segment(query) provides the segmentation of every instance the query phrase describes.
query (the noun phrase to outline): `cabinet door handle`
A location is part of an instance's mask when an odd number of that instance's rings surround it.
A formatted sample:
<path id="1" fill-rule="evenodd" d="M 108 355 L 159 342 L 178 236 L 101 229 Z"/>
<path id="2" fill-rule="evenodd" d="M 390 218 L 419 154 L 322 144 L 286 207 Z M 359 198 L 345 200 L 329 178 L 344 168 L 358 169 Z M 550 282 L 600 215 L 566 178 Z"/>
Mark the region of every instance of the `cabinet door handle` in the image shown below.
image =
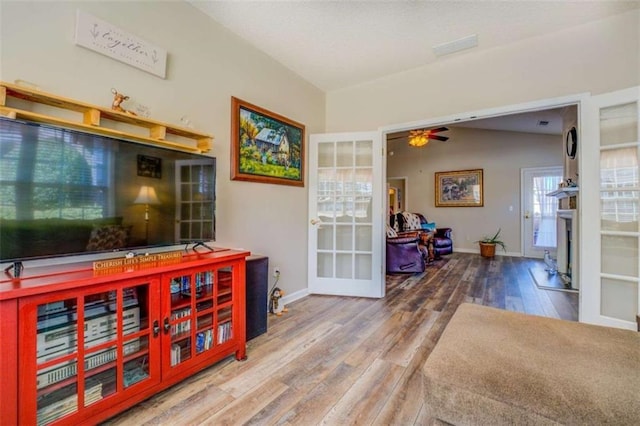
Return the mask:
<path id="1" fill-rule="evenodd" d="M 164 330 L 165 334 L 168 334 L 170 330 L 171 326 L 170 325 L 169 320 L 170 319 L 166 318 L 164 320 Z"/>
<path id="2" fill-rule="evenodd" d="M 153 323 L 153 336 L 156 337 L 158 336 L 160 331 L 159 322 L 160 321 L 156 320 Z"/>

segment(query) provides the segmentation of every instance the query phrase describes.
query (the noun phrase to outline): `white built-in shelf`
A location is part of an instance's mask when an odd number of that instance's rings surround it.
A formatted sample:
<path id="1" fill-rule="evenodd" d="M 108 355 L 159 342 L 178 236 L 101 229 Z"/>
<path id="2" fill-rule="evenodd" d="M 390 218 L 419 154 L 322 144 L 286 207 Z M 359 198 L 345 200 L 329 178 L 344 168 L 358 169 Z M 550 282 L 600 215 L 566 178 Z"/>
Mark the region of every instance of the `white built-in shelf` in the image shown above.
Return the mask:
<path id="1" fill-rule="evenodd" d="M 561 199 L 577 195 L 579 191 L 579 187 L 565 187 L 546 194 L 546 196 L 550 196 L 555 197 L 559 199 Z"/>

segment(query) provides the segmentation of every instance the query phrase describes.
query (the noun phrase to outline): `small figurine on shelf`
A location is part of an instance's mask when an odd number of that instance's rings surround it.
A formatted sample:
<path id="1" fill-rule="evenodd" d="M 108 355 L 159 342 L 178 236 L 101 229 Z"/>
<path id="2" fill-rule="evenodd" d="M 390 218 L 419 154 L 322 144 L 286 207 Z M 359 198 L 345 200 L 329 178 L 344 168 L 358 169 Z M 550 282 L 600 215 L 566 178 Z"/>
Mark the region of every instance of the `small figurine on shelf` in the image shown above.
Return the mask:
<path id="1" fill-rule="evenodd" d="M 123 95 L 125 94 L 120 93 L 114 88 L 112 88 L 111 91 L 114 95 L 114 98 L 112 104 L 111 109 L 116 111 L 136 116 L 137 114 L 129 110 L 125 110 L 120 104 L 124 101 L 129 100 L 129 96 Z"/>
<path id="2" fill-rule="evenodd" d="M 274 314 L 277 316 L 281 316 L 283 312 L 289 311 L 285 307 L 283 303 L 279 302 L 283 295 L 284 297 L 284 292 L 280 288 L 276 287 L 271 292 L 269 307 L 269 312 Z"/>

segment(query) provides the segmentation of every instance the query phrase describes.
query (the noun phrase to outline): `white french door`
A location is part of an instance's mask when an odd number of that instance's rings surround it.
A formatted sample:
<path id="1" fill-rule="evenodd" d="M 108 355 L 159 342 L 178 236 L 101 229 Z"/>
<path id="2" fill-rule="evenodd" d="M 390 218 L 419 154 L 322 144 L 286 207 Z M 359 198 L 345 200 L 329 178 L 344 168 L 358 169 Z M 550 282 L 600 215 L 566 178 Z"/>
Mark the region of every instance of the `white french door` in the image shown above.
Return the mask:
<path id="1" fill-rule="evenodd" d="M 636 316 L 640 311 L 640 109 L 640 86 L 629 89 L 591 97 L 588 102 L 585 120 L 588 138 L 584 139 L 580 176 L 582 203 L 581 239 L 588 239 L 587 250 L 582 250 L 582 281 L 588 288 L 581 287 L 581 320 L 616 327 L 636 329 Z"/>
<path id="2" fill-rule="evenodd" d="M 523 255 L 530 258 L 543 258 L 545 250 L 549 250 L 554 258 L 557 247 L 556 216 L 558 201 L 555 197 L 548 197 L 547 194 L 557 189 L 563 175 L 563 167 L 542 167 L 540 168 L 527 168 L 521 170 L 522 194 L 522 205 Z"/>
<path id="3" fill-rule="evenodd" d="M 384 297 L 385 285 L 382 263 L 382 211 L 383 207 L 382 166 L 382 147 L 380 132 L 360 132 L 358 133 L 322 134 L 311 135 L 309 147 L 309 241 L 308 279 L 309 293 L 369 297 Z"/>
<path id="4" fill-rule="evenodd" d="M 181 243 L 210 241 L 215 239 L 215 219 L 213 215 L 215 203 L 215 189 L 211 184 L 215 185 L 215 168 L 210 160 L 176 160 L 175 187 L 176 194 L 175 239 Z"/>

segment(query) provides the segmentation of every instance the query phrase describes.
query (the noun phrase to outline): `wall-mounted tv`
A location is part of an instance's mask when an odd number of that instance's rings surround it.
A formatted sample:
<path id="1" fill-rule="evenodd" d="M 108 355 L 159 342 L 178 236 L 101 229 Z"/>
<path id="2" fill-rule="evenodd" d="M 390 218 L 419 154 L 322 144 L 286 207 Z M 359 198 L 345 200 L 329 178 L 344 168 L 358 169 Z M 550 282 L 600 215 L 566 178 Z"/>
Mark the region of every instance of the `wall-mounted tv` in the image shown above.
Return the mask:
<path id="1" fill-rule="evenodd" d="M 215 240 L 215 205 L 216 161 L 213 157 L 168 149 L 46 125 L 0 117 L 0 263 L 46 257 L 129 250 Z"/>

